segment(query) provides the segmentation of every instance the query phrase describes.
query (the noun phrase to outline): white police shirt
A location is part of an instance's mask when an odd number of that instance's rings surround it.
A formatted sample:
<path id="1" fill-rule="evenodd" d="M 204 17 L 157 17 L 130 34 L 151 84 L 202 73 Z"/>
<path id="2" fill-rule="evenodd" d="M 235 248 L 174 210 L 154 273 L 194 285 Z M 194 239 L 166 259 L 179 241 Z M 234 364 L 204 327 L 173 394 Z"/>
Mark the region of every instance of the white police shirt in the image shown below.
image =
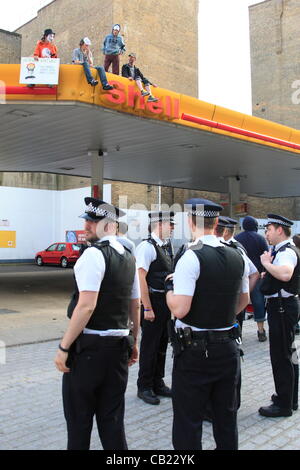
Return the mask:
<path id="1" fill-rule="evenodd" d="M 136 250 L 136 259 L 137 269 L 142 268 L 148 273 L 150 266 L 152 262 L 156 260 L 157 257 L 156 250 L 152 243 L 150 243 L 146 240 L 143 240 L 138 246 Z M 162 247 L 164 243 L 153 231 L 150 237 L 154 239 L 158 246 Z M 164 292 L 164 290 L 160 290 L 151 288 L 152 292 Z"/>
<path id="2" fill-rule="evenodd" d="M 249 267 L 249 276 L 250 276 L 258 271 L 255 265 L 254 264 L 247 255 L 245 251 L 241 248 L 238 248 L 243 257 L 245 263 L 247 263 Z M 233 237 L 232 237 L 226 242 L 225 240 L 225 243 L 229 243 L 227 244 L 231 243 L 229 242 L 238 243 L 236 239 Z"/>
<path id="3" fill-rule="evenodd" d="M 95 247 L 91 247 L 86 249 L 77 261 L 74 267 L 74 273 L 79 292 L 88 291 L 99 292 L 105 273 L 106 268 L 105 259 L 101 251 Z M 127 336 L 129 333 L 129 329 L 121 330 L 114 329 L 102 331 L 84 328 L 83 333 L 88 334 L 98 334 L 102 336 Z M 119 254 L 124 254 L 125 248 L 117 241 L 116 236 L 111 235 L 101 238 L 100 242 L 105 241 L 109 241 L 111 247 L 115 249 Z M 131 299 L 136 299 L 140 298 L 140 289 L 138 275 L 136 269 L 131 295 Z"/>
<path id="4" fill-rule="evenodd" d="M 174 295 L 180 295 L 193 296 L 194 294 L 196 283 L 200 275 L 200 269 L 201 269 L 199 260 L 196 254 L 191 250 L 187 250 L 177 263 L 173 277 L 174 289 L 173 291 Z M 204 235 L 196 240 L 192 245 L 196 245 L 200 240 L 204 245 L 208 245 L 214 247 L 220 247 L 226 248 L 215 235 Z M 241 292 L 245 293 L 249 292 L 249 266 L 244 262 L 244 270 L 241 283 Z M 182 328 L 189 327 L 196 331 L 206 331 L 206 329 L 202 329 L 192 326 L 186 324 L 182 321 L 178 319 L 176 321 L 176 328 Z M 217 330 L 224 330 L 231 329 L 231 327 L 227 328 L 221 328 Z"/>
<path id="5" fill-rule="evenodd" d="M 155 247 L 150 243 L 146 240 L 144 240 L 137 246 L 136 251 L 136 259 L 137 269 L 142 268 L 146 271 L 148 272 L 150 267 L 151 263 L 156 260 L 157 257 Z M 161 247 L 161 245 L 162 247 L 164 242 L 153 232 L 151 234 L 151 238 L 153 238 L 156 243 Z"/>
<path id="6" fill-rule="evenodd" d="M 296 267 L 297 263 L 297 256 L 295 252 L 290 248 L 286 248 L 285 250 L 277 253 L 275 258 L 273 261 L 274 266 L 290 266 L 294 268 Z M 284 240 L 284 241 L 278 244 L 274 247 L 276 251 L 283 246 L 288 243 L 295 244 L 290 240 Z M 289 297 L 294 295 L 288 292 L 283 289 L 281 289 L 281 293 L 282 297 Z M 269 298 L 274 297 L 278 297 L 278 293 L 276 293 L 272 295 L 267 295 L 264 297 Z"/>

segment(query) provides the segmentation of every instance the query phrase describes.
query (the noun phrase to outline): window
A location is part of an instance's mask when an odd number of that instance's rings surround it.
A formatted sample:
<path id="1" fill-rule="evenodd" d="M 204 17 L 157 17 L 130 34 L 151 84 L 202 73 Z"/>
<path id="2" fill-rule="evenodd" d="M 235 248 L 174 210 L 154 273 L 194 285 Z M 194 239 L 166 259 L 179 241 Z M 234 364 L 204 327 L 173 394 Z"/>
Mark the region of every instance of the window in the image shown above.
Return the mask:
<path id="1" fill-rule="evenodd" d="M 46 251 L 56 251 L 57 244 L 55 244 L 51 245 L 50 247 L 48 247 Z"/>
<path id="2" fill-rule="evenodd" d="M 57 252 L 58 251 L 65 251 L 66 247 L 66 244 L 62 243 L 60 244 L 58 244 Z"/>
<path id="3" fill-rule="evenodd" d="M 72 244 L 72 250 L 75 251 L 79 251 L 81 248 L 81 246 L 74 244 Z"/>

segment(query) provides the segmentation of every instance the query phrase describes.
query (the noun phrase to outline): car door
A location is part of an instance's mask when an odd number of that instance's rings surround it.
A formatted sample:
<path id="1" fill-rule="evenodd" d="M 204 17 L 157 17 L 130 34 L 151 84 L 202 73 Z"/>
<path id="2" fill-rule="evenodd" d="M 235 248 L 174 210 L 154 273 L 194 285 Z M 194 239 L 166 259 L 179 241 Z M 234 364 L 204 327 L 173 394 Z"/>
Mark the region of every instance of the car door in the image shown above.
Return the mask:
<path id="1" fill-rule="evenodd" d="M 55 262 L 56 264 L 60 264 L 61 259 L 63 256 L 67 257 L 66 254 L 66 243 L 59 243 L 57 247 Z"/>
<path id="2" fill-rule="evenodd" d="M 43 259 L 44 262 L 47 263 L 52 263 L 56 262 L 54 260 L 57 255 L 56 253 L 57 247 L 57 243 L 54 244 L 48 247 L 45 251 L 45 255 Z"/>

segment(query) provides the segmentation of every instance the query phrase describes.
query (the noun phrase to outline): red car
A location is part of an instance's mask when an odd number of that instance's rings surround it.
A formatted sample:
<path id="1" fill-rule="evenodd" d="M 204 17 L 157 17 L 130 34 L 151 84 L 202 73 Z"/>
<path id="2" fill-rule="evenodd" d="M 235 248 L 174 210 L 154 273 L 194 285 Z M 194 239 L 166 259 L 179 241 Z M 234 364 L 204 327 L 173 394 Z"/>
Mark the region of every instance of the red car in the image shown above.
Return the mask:
<path id="1" fill-rule="evenodd" d="M 58 264 L 63 268 L 67 268 L 70 264 L 74 264 L 80 256 L 81 252 L 80 252 L 82 245 L 74 243 L 62 242 L 60 243 L 55 243 L 49 246 L 46 250 L 38 252 L 35 257 L 36 265 L 41 266 L 44 264 Z"/>

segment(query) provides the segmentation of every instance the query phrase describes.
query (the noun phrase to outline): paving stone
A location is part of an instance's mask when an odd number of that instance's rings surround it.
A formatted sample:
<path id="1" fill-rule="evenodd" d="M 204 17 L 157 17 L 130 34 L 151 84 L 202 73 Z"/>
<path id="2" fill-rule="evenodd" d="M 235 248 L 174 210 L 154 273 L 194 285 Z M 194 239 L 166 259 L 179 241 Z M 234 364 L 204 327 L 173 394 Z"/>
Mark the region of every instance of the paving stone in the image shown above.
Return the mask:
<path id="1" fill-rule="evenodd" d="M 53 359 L 58 341 L 52 341 L 9 348 L 8 359 L 6 365 L 0 365 L 0 450 L 47 450 L 65 450 L 67 437 L 61 398 L 61 374 L 54 368 Z M 258 343 L 256 335 L 256 326 L 251 319 L 244 323 L 244 334 L 243 347 L 245 354 L 245 360 L 242 365 L 242 403 L 238 415 L 240 450 L 251 450 L 260 449 L 271 450 L 284 449 L 288 450 L 300 448 L 300 425 L 299 420 L 300 410 L 288 418 L 273 419 L 261 417 L 258 413 L 258 408 L 268 404 L 274 387 L 269 355 L 269 345 L 265 343 Z M 138 369 L 136 365 L 130 369 L 126 400 L 125 426 L 129 450 L 172 450 L 172 401 L 163 397 L 159 406 L 148 405 L 136 397 L 136 384 Z M 211 450 L 215 448 L 211 423 L 203 422 L 203 449 Z M 170 386 L 172 364 L 171 351 L 167 352 L 166 383 Z M 91 441 L 91 449 L 102 449 L 95 424 Z"/>

